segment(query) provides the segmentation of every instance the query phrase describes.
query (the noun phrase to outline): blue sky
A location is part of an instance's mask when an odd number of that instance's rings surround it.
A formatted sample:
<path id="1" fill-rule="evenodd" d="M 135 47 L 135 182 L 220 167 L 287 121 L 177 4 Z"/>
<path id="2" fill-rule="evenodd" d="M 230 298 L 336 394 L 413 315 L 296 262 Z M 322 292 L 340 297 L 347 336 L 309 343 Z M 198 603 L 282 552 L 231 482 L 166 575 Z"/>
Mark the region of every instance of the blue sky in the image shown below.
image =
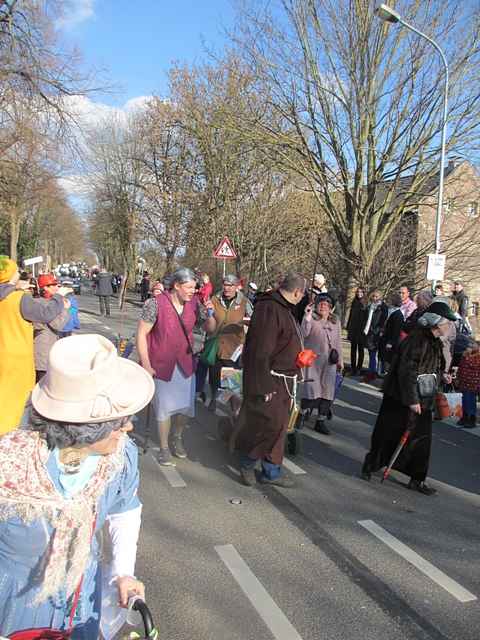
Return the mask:
<path id="1" fill-rule="evenodd" d="M 203 56 L 202 37 L 209 46 L 220 48 L 224 41 L 223 29 L 233 24 L 234 18 L 233 1 L 226 0 L 70 0 L 70 7 L 64 18 L 62 25 L 65 39 L 69 45 L 77 45 L 84 57 L 86 65 L 105 69 L 111 82 L 121 87 L 114 95 L 99 95 L 96 99 L 113 106 L 123 106 L 128 100 L 154 93 L 166 94 L 166 74 L 173 61 L 196 62 Z"/>

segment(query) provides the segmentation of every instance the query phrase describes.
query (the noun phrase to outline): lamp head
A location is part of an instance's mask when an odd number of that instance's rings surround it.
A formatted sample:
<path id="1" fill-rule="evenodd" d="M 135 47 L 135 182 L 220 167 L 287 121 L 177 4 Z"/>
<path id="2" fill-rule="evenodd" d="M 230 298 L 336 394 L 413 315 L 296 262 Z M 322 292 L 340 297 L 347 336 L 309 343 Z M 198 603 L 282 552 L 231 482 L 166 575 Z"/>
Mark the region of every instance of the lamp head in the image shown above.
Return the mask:
<path id="1" fill-rule="evenodd" d="M 375 10 L 376 15 L 382 20 L 391 23 L 396 23 L 400 21 L 400 14 L 382 2 Z"/>

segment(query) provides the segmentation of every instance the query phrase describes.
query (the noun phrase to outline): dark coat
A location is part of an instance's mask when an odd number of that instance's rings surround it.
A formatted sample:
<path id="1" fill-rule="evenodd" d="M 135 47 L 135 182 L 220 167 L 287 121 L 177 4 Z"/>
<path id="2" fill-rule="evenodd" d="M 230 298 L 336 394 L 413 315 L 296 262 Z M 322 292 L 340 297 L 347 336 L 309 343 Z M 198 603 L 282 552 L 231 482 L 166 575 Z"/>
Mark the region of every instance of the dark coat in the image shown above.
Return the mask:
<path id="1" fill-rule="evenodd" d="M 275 464 L 281 464 L 283 457 L 284 441 L 288 423 L 291 400 L 283 379 L 273 376 L 271 370 L 288 375 L 294 375 L 299 373 L 296 363 L 296 358 L 302 347 L 299 327 L 294 316 L 295 307 L 291 304 L 278 292 L 274 291 L 261 296 L 257 301 L 248 331 L 243 356 L 244 369 L 243 382 L 244 399 L 240 419 L 242 424 L 237 439 L 237 445 L 240 450 L 254 459 L 266 457 Z M 263 395 L 273 393 L 272 401 L 265 402 Z M 288 389 L 292 392 L 292 385 L 290 380 Z"/>
<path id="2" fill-rule="evenodd" d="M 101 296 L 110 296 L 113 294 L 112 283 L 111 285 L 112 274 L 108 272 L 100 272 L 97 277 L 96 282 L 96 295 Z"/>
<path id="3" fill-rule="evenodd" d="M 368 333 L 366 337 L 366 346 L 368 350 L 375 350 L 379 348 L 385 325 L 388 315 L 388 306 L 382 301 L 376 308 L 373 314 L 372 319 Z M 366 309 L 366 322 L 368 321 L 369 309 L 369 304 Z"/>
<path id="4" fill-rule="evenodd" d="M 464 290 L 453 294 L 453 297 L 457 303 L 459 307 L 459 313 L 462 318 L 467 318 L 468 314 L 469 299 Z"/>
<path id="5" fill-rule="evenodd" d="M 405 406 L 420 403 L 417 386 L 417 378 L 419 374 L 435 373 L 439 383 L 445 367 L 441 340 L 434 337 L 430 329 L 419 328 L 414 330 L 405 340 L 401 342 L 396 356 L 393 361 L 391 369 L 385 380 L 383 390 L 385 396 L 389 396 L 395 399 Z"/>
<path id="6" fill-rule="evenodd" d="M 370 450 L 365 459 L 364 470 L 376 471 L 387 465 L 408 425 L 412 428 L 411 436 L 393 467 L 418 481 L 424 481 L 428 472 L 432 434 L 432 410 L 428 401 L 420 402 L 417 386 L 417 375 L 424 373 L 436 373 L 438 382 L 444 367 L 441 341 L 433 336 L 429 329 L 416 328 L 400 345 L 384 384 L 384 396 L 378 417 L 372 435 Z M 422 403 L 422 411 L 420 415 L 410 412 L 409 405 Z"/>
<path id="7" fill-rule="evenodd" d="M 402 311 L 398 308 L 390 314 L 385 325 L 383 337 L 381 343 L 382 354 L 385 361 L 390 363 L 397 351 L 400 343 L 400 337 L 404 324 L 404 317 Z"/>
<path id="8" fill-rule="evenodd" d="M 366 304 L 356 297 L 352 300 L 349 317 L 347 324 L 347 336 L 349 341 L 361 345 L 365 343 L 366 335 L 363 333 L 367 319 Z"/>

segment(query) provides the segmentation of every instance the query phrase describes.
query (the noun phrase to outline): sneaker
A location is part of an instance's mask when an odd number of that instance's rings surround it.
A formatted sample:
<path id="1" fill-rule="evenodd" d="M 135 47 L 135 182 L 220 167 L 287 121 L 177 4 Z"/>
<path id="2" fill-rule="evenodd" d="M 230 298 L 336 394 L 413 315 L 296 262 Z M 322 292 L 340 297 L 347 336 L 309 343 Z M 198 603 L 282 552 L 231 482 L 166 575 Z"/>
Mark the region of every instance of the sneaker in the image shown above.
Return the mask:
<path id="1" fill-rule="evenodd" d="M 255 468 L 248 468 L 240 467 L 240 473 L 241 479 L 243 484 L 250 487 L 255 485 L 257 480 L 256 479 Z"/>
<path id="2" fill-rule="evenodd" d="M 162 466 L 176 466 L 175 462 L 172 459 L 172 455 L 169 449 L 167 448 L 165 449 L 160 449 L 159 454 L 158 452 L 157 459 L 158 463 Z"/>
<path id="3" fill-rule="evenodd" d="M 273 479 L 271 479 L 262 474 L 260 477 L 260 482 L 263 484 L 268 484 L 285 488 L 291 488 L 295 486 L 295 483 L 292 478 L 286 475 L 281 475 Z"/>
<path id="4" fill-rule="evenodd" d="M 172 443 L 173 449 L 173 455 L 179 458 L 183 459 L 187 458 L 187 453 L 184 447 L 182 437 L 178 436 L 175 436 Z"/>

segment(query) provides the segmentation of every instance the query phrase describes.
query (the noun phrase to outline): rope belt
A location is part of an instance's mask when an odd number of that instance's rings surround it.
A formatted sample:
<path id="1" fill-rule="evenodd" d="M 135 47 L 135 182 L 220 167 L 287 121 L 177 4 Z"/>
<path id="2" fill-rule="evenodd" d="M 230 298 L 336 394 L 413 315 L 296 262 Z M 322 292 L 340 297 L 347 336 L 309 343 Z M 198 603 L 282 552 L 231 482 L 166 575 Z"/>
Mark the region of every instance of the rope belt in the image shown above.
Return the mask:
<path id="1" fill-rule="evenodd" d="M 296 405 L 297 398 L 298 376 L 297 374 L 291 376 L 287 375 L 271 370 L 270 372 L 272 376 L 277 377 L 283 379 L 288 396 L 292 399 L 292 404 Z M 288 381 L 292 381 L 292 392 L 290 392 L 289 385 Z"/>

